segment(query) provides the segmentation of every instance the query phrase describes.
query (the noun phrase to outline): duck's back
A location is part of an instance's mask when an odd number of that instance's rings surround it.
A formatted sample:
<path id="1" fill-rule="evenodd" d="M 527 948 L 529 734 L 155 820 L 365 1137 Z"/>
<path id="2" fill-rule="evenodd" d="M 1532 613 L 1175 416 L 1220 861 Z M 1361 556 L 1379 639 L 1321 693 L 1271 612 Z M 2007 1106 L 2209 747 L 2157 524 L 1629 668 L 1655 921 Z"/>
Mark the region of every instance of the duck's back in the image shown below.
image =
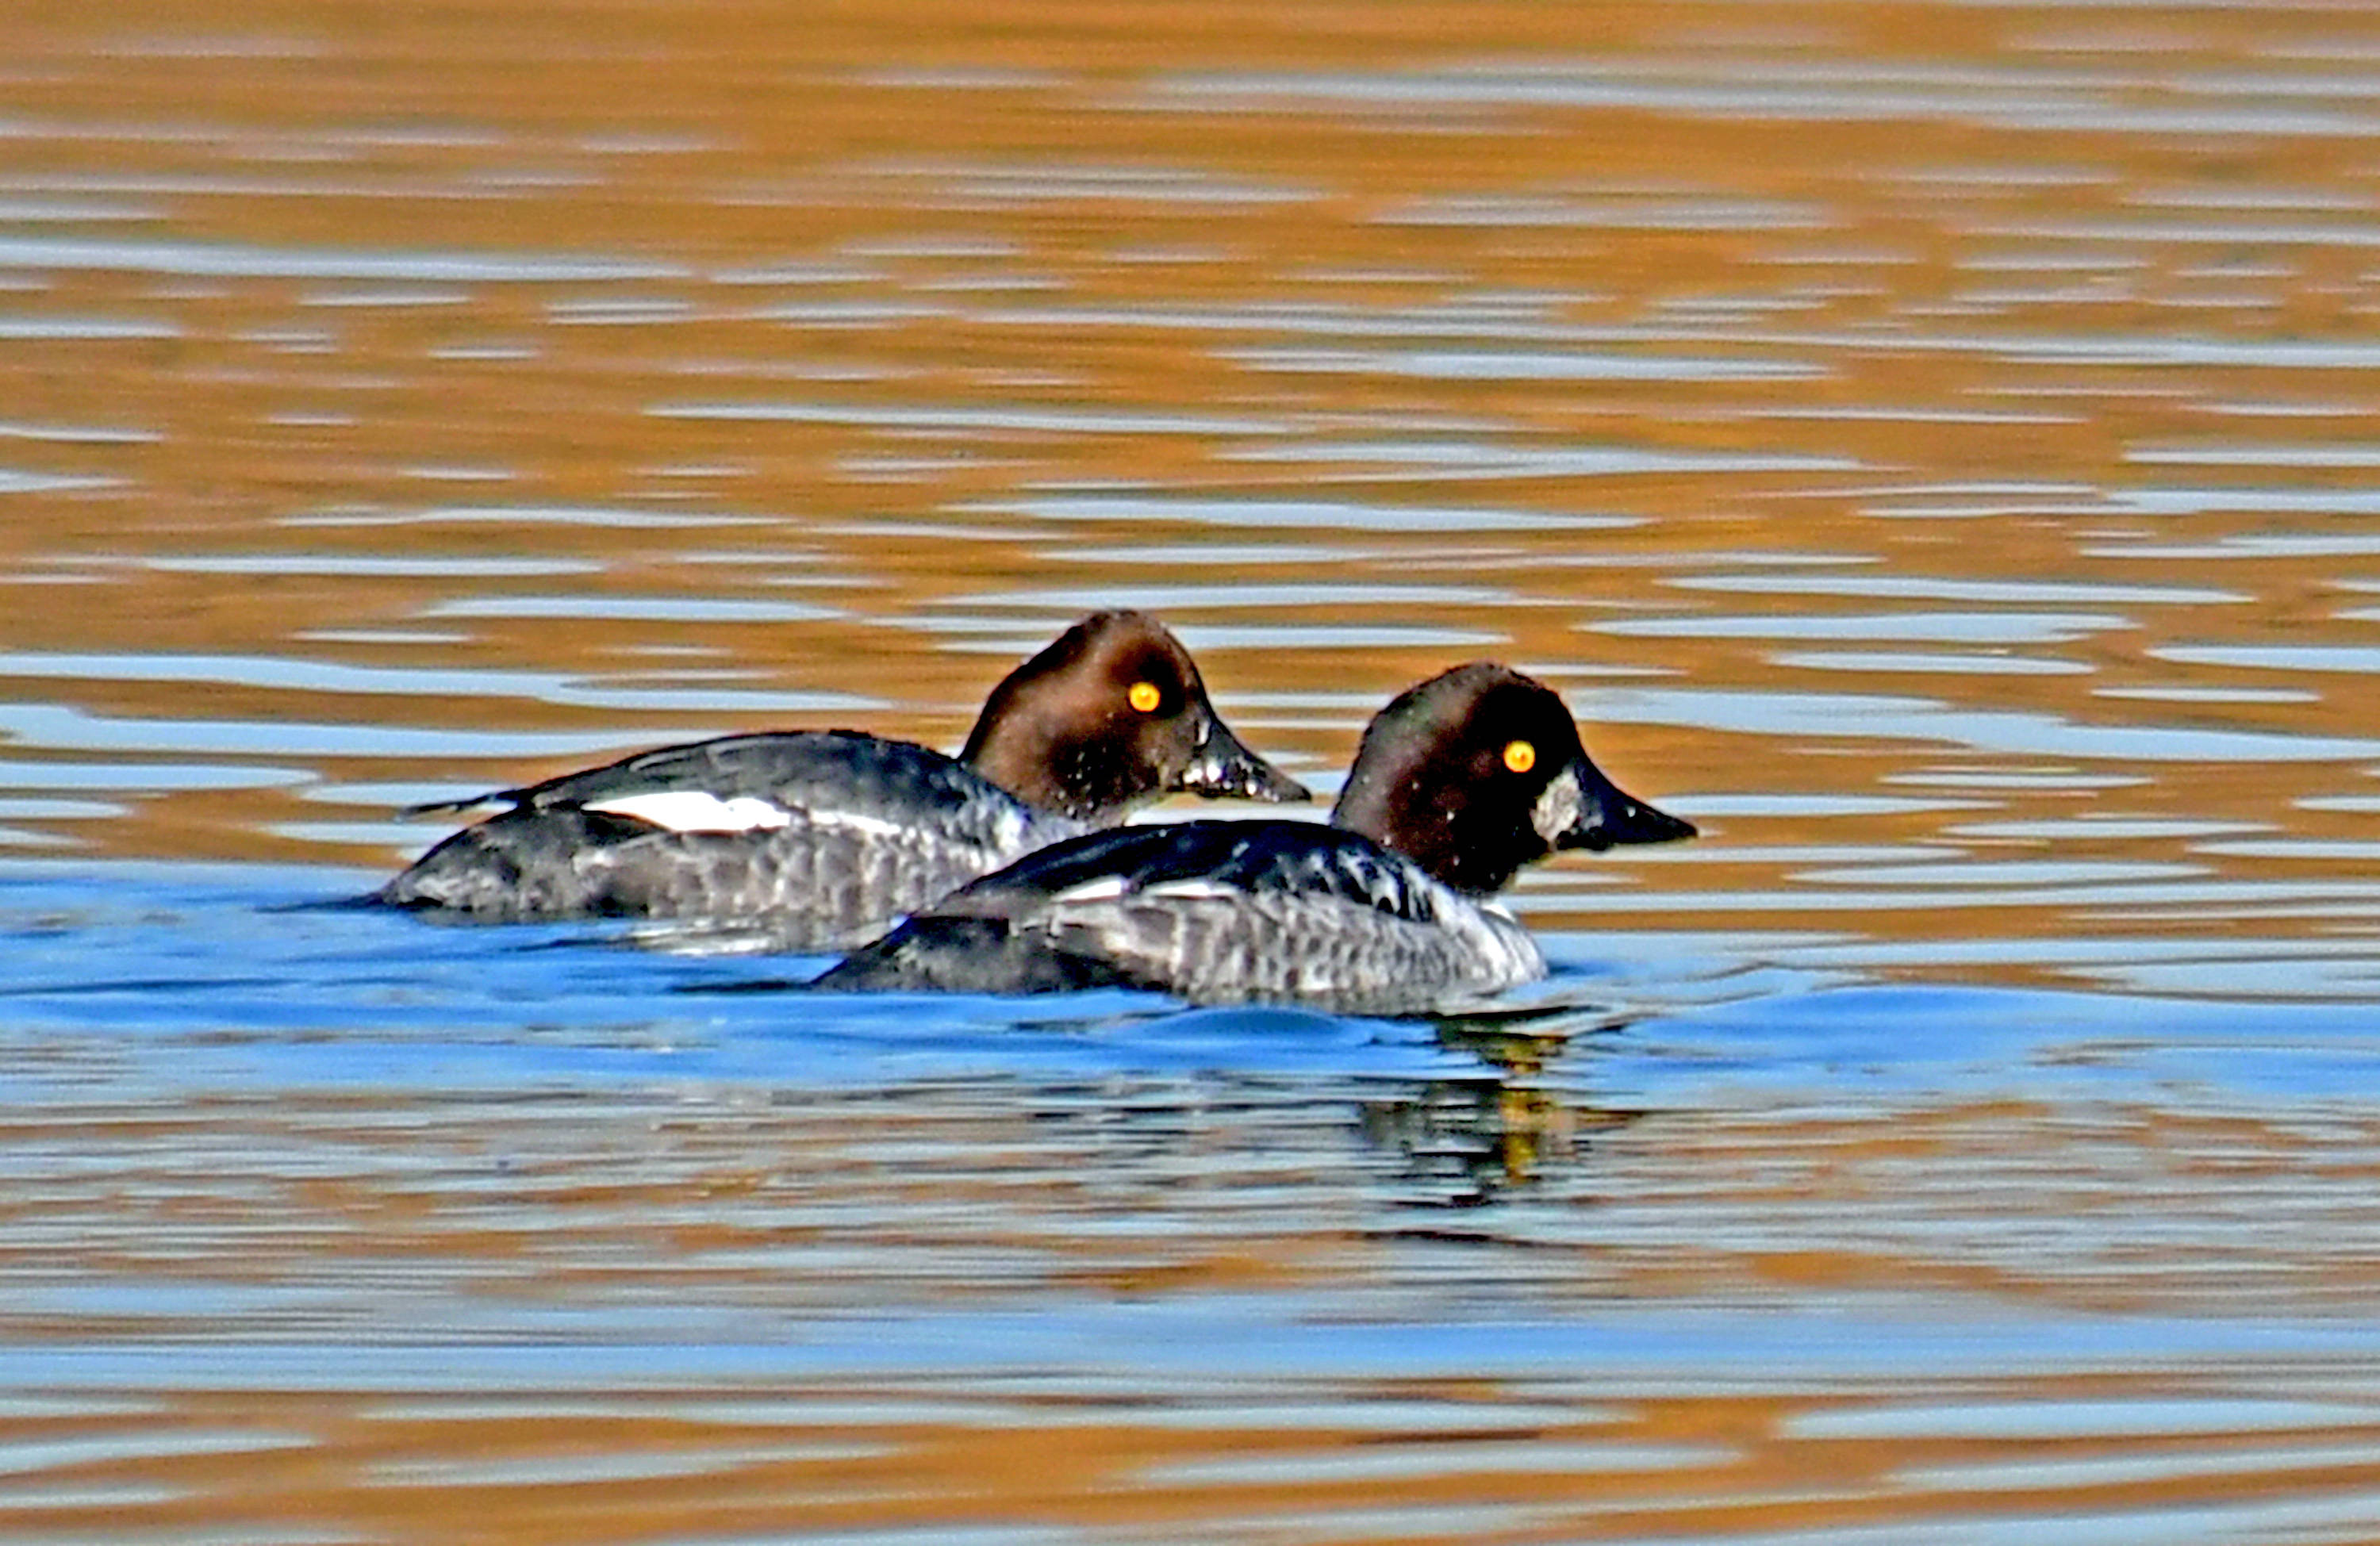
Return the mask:
<path id="1" fill-rule="evenodd" d="M 1044 849 L 958 891 L 819 979 L 828 988 L 934 988 L 996 993 L 1037 992 L 1105 984 L 1157 988 L 1199 1003 L 1298 1002 L 1352 1012 L 1413 1013 L 1494 993 L 1544 974 L 1536 946 L 1511 916 L 1434 880 L 1416 864 L 1352 832 L 1300 821 L 1192 821 L 1096 832 Z"/>
<path id="2" fill-rule="evenodd" d="M 765 922 L 770 944 L 787 948 L 841 948 L 1043 844 L 1084 830 L 1084 823 L 1033 810 L 954 759 L 910 743 L 845 731 L 740 736 L 675 746 L 490 797 L 511 807 L 446 839 L 376 893 L 381 902 L 501 920 L 589 914 Z"/>

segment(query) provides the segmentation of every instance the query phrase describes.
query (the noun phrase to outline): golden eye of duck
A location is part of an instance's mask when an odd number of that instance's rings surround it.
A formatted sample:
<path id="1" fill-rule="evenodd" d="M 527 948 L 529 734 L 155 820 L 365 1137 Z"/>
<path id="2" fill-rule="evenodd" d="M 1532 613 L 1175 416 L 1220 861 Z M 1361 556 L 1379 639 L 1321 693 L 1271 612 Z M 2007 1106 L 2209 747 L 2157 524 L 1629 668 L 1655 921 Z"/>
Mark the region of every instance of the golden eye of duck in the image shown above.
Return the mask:
<path id="1" fill-rule="evenodd" d="M 1536 750 L 1529 741 L 1516 740 L 1507 744 L 1502 753 L 1502 762 L 1507 768 L 1515 773 L 1526 773 L 1534 767 L 1536 760 Z"/>
<path id="2" fill-rule="evenodd" d="M 1160 706 L 1162 696 L 1160 689 L 1151 682 L 1141 681 L 1132 684 L 1126 693 L 1127 701 L 1133 708 L 1144 714 L 1154 713 Z"/>

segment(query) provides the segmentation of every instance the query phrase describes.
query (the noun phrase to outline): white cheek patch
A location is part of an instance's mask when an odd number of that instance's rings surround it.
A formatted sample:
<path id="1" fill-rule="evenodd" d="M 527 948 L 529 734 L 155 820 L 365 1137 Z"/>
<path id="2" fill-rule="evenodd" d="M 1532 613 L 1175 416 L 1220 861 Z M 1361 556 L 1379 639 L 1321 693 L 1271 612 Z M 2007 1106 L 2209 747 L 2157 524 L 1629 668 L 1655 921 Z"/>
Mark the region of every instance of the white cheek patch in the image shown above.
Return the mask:
<path id="1" fill-rule="evenodd" d="M 726 799 L 700 791 L 675 791 L 629 796 L 589 803 L 585 809 L 628 818 L 673 831 L 690 833 L 731 833 L 781 829 L 792 824 L 792 813 L 768 801 L 748 795 Z"/>
<path id="2" fill-rule="evenodd" d="M 1532 824 L 1549 847 L 1556 845 L 1560 836 L 1578 821 L 1582 813 L 1581 794 L 1576 779 L 1564 774 L 1557 777 L 1543 791 L 1533 807 Z"/>

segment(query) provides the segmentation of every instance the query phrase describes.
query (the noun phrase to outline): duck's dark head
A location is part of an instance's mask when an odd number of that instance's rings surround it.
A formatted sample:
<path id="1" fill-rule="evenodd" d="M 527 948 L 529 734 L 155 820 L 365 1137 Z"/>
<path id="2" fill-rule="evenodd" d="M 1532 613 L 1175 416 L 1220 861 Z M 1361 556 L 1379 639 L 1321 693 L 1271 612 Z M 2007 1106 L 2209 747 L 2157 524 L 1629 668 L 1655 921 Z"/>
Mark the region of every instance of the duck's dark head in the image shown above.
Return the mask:
<path id="1" fill-rule="evenodd" d="M 1476 662 L 1448 670 L 1401 694 L 1368 724 L 1331 819 L 1416 861 L 1439 879 L 1475 895 L 1500 890 L 1519 869 L 1559 850 L 1666 841 L 1694 836 L 1695 827 L 1621 791 L 1587 757 L 1565 704 L 1544 684 L 1499 664 Z"/>
<path id="2" fill-rule="evenodd" d="M 1310 792 L 1245 748 L 1219 718 L 1188 650 L 1155 619 L 1135 611 L 1106 611 L 1085 618 L 995 686 L 960 756 L 979 773 L 1032 805 L 1088 820 L 1116 820 L 1135 804 L 1174 791 L 1274 802 L 1308 800 Z"/>

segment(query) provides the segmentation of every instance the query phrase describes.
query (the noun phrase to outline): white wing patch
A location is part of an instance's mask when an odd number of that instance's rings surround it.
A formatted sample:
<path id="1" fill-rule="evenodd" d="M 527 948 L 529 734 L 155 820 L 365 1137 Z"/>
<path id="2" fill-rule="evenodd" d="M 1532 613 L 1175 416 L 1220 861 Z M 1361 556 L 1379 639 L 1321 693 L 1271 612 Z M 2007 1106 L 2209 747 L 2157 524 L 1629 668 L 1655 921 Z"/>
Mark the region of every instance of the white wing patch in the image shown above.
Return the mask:
<path id="1" fill-rule="evenodd" d="M 1250 895 L 1245 888 L 1212 880 L 1194 877 L 1161 883 L 1147 888 L 1144 894 L 1148 897 L 1188 900 L 1245 900 Z"/>
<path id="2" fill-rule="evenodd" d="M 1101 876 L 1052 894 L 1049 899 L 1051 904 L 1068 904 L 1113 900 L 1123 895 L 1127 887 L 1126 878 L 1120 876 Z"/>
<path id="3" fill-rule="evenodd" d="M 726 799 L 700 791 L 674 791 L 628 796 L 589 803 L 587 810 L 622 816 L 676 832 L 730 833 L 781 829 L 792 824 L 794 817 L 786 809 L 756 796 L 738 796 Z"/>
<path id="4" fill-rule="evenodd" d="M 821 829 L 838 829 L 880 839 L 895 839 L 909 835 L 912 829 L 900 822 L 828 807 L 807 810 L 803 817 L 812 827 Z"/>

